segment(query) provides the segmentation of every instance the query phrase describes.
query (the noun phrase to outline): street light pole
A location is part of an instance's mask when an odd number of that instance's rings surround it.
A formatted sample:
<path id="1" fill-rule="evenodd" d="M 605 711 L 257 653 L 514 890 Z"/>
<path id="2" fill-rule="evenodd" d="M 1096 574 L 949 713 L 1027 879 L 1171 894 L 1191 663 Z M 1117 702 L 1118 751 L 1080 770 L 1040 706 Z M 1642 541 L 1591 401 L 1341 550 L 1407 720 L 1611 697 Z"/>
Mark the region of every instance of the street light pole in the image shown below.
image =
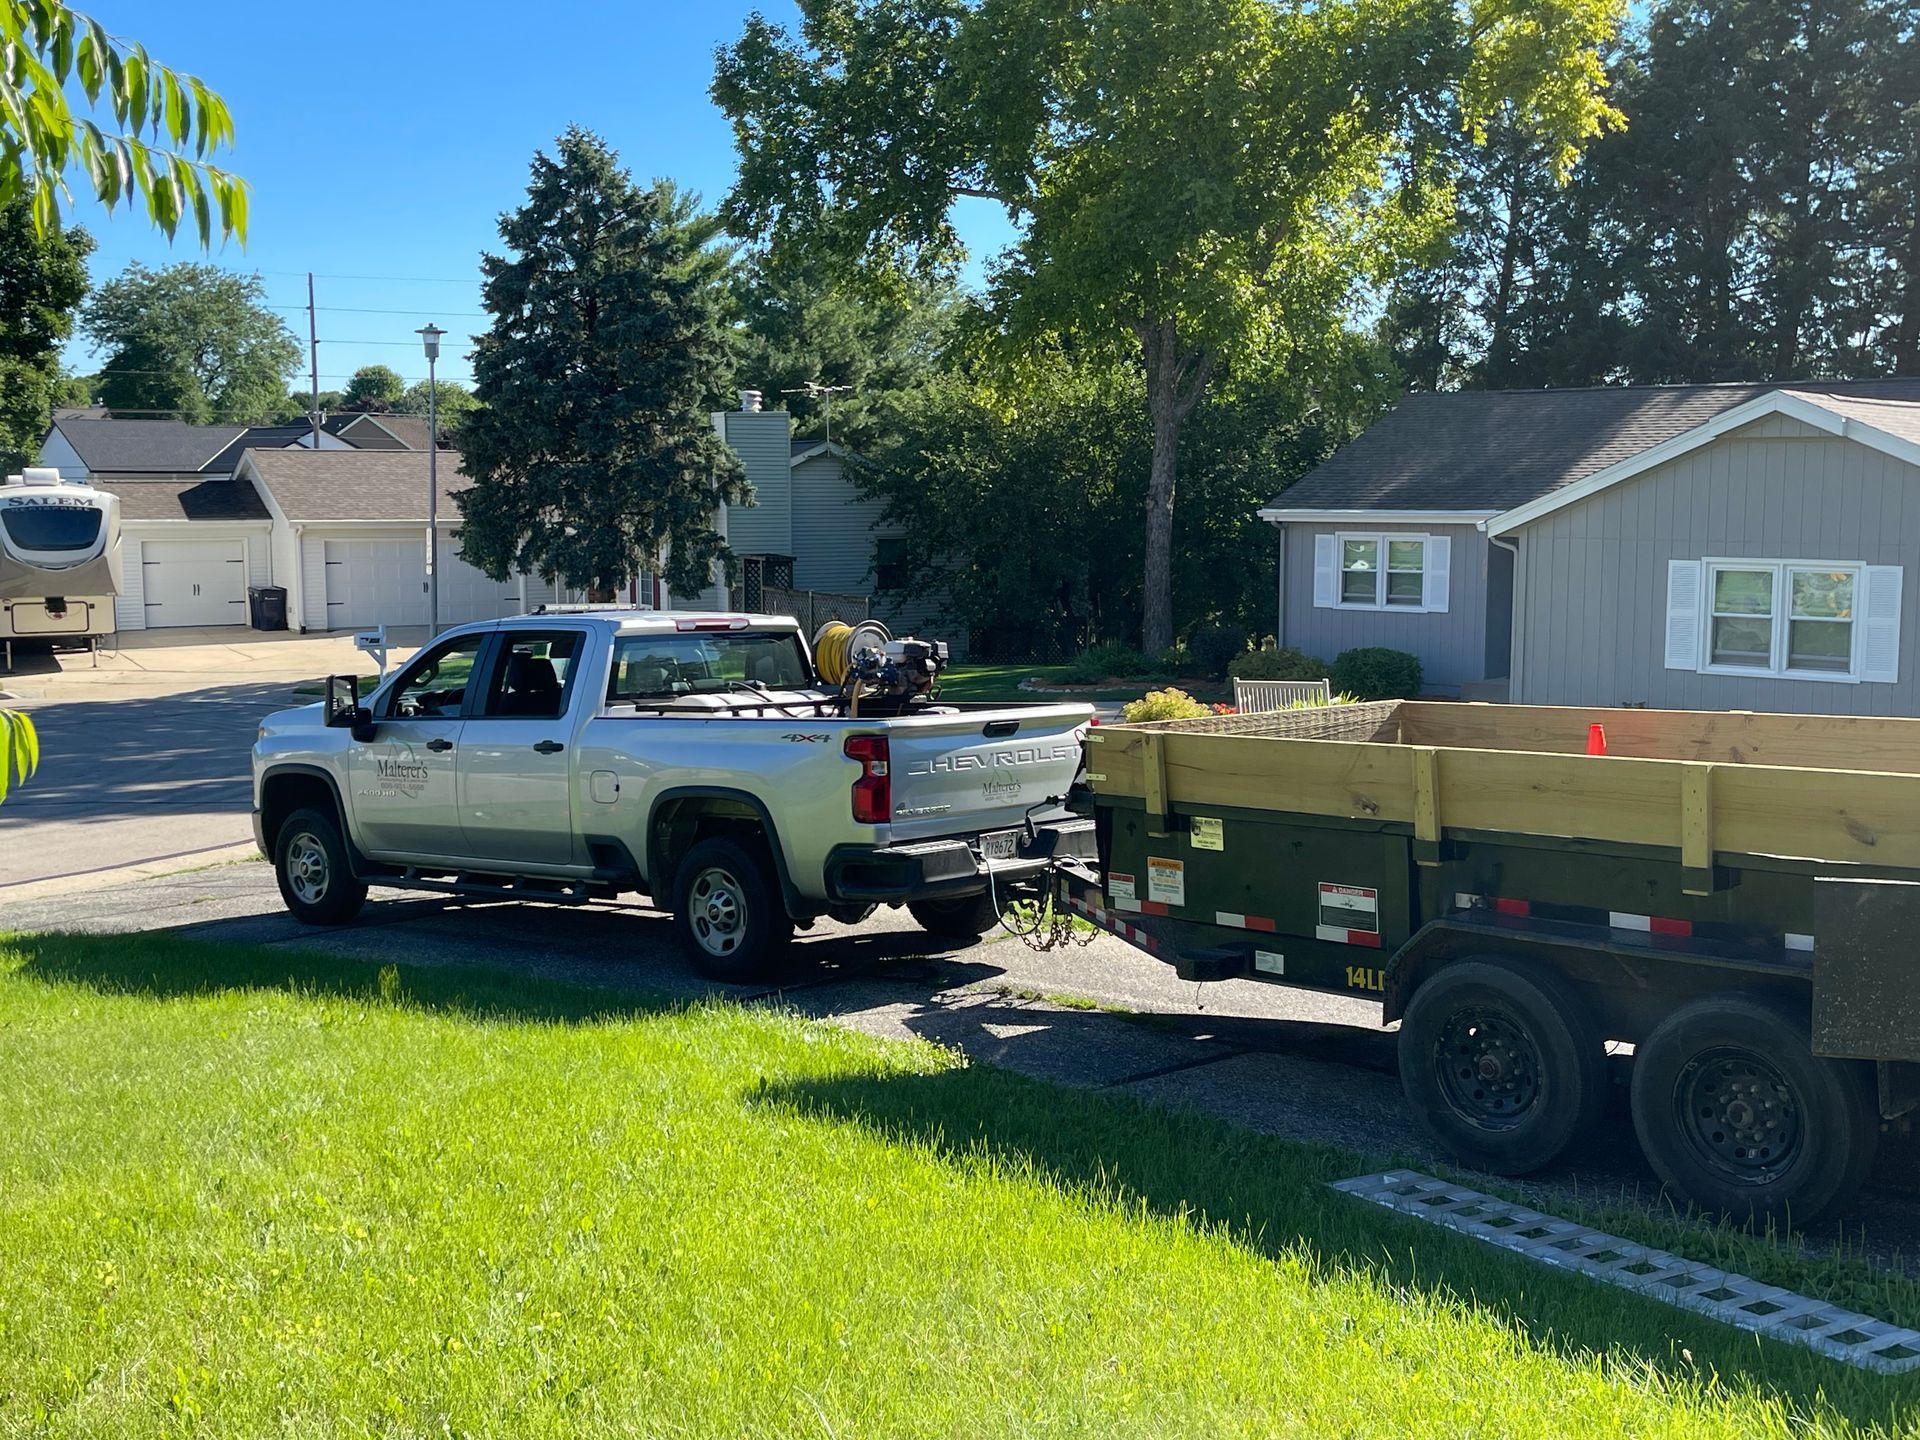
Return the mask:
<path id="1" fill-rule="evenodd" d="M 430 640 L 438 635 L 437 486 L 437 456 L 438 446 L 436 365 L 443 331 L 431 323 L 419 329 L 429 369 L 429 475 L 426 586 Z"/>

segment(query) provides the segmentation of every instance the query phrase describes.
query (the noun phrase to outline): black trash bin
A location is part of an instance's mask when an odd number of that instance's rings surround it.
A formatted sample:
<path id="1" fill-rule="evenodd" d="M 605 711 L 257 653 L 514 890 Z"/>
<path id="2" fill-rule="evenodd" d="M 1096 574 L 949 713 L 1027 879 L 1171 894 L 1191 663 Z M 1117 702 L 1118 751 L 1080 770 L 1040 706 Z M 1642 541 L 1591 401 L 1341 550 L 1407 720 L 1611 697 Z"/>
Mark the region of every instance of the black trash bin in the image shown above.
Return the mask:
<path id="1" fill-rule="evenodd" d="M 277 586 L 250 586 L 248 596 L 251 628 L 264 631 L 287 629 L 287 589 Z"/>

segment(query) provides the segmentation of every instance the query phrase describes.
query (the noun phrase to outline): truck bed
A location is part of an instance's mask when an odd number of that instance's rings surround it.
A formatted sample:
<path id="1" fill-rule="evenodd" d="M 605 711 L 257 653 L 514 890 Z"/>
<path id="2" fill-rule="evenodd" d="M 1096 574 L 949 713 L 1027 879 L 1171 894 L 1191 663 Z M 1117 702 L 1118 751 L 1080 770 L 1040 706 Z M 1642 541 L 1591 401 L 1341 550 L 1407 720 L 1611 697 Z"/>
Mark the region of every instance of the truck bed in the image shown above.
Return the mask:
<path id="1" fill-rule="evenodd" d="M 1145 809 L 1151 831 L 1176 808 L 1196 805 L 1379 822 L 1435 846 L 1446 836 L 1529 835 L 1678 851 L 1690 894 L 1711 891 L 1714 866 L 1759 856 L 1871 867 L 1875 873 L 1920 869 L 1920 719 L 1572 708 L 1392 701 L 1375 703 L 1094 729 L 1088 736 L 1090 782 L 1104 802 Z M 1585 754 L 1593 723 L 1604 726 L 1608 754 Z"/>

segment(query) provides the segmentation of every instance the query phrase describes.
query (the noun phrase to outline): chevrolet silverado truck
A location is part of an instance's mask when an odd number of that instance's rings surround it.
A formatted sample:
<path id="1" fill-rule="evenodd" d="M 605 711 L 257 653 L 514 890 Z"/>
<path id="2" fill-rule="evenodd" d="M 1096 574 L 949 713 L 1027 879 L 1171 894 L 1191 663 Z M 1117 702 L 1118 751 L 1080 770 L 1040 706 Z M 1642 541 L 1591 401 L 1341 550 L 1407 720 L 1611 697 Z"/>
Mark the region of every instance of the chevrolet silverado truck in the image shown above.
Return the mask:
<path id="1" fill-rule="evenodd" d="M 1065 809 L 1092 711 L 1082 704 L 941 704 L 936 682 L 945 646 L 834 627 L 834 682 L 822 679 L 806 637 L 792 618 L 634 611 L 546 613 L 462 626 L 441 635 L 362 698 L 356 677 L 331 677 L 324 702 L 266 716 L 253 751 L 254 831 L 290 912 L 307 924 L 344 925 L 360 912 L 370 884 L 441 893 L 576 904 L 638 892 L 669 913 L 690 959 L 713 979 L 751 981 L 774 968 L 794 930 L 825 918 L 854 924 L 880 905 L 905 906 L 923 928 L 940 936 L 974 938 L 994 927 L 1011 897 L 1035 893 L 1055 859 L 1093 856 L 1092 822 Z"/>

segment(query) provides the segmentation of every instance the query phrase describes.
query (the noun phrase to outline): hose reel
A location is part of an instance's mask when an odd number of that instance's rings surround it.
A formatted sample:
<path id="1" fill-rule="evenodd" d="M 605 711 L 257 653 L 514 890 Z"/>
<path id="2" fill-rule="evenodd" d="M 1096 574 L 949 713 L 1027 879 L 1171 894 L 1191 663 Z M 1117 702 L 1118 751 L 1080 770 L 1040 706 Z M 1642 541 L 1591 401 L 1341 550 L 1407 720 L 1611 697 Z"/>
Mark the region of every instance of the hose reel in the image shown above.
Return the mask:
<path id="1" fill-rule="evenodd" d="M 913 700 L 930 692 L 949 659 L 947 644 L 908 637 L 895 640 L 881 622 L 866 619 L 852 626 L 841 620 L 830 620 L 818 628 L 813 638 L 814 667 L 821 682 L 845 692 L 852 713 L 857 715 L 865 704 L 869 713 L 900 712 Z"/>

